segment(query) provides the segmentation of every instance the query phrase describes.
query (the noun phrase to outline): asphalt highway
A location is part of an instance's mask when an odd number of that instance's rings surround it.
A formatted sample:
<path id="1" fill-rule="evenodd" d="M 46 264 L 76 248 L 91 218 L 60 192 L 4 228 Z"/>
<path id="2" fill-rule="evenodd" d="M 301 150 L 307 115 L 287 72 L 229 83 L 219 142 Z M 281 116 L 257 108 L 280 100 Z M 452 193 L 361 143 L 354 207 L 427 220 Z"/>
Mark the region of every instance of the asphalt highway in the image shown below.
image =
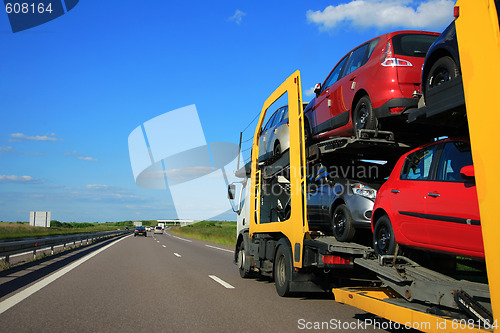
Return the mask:
<path id="1" fill-rule="evenodd" d="M 147 237 L 128 236 L 103 242 L 28 264 L 0 273 L 0 332 L 272 332 L 315 331 L 316 327 L 323 331 L 354 332 L 379 332 L 378 327 L 392 327 L 381 319 L 355 308 L 334 302 L 332 295 L 302 295 L 298 297 L 282 298 L 276 294 L 274 283 L 264 278 L 241 279 L 233 262 L 233 248 L 176 236 L 169 233 L 153 235 L 149 232 Z"/>

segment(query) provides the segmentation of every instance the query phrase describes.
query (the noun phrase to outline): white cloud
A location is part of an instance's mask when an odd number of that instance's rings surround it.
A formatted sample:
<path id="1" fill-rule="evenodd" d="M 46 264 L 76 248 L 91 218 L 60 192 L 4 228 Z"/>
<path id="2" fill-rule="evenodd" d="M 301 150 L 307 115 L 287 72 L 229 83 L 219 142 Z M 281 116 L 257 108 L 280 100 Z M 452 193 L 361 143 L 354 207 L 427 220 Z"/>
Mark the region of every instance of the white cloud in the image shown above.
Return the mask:
<path id="1" fill-rule="evenodd" d="M 8 175 L 0 175 L 0 183 L 16 183 L 31 184 L 35 184 L 42 183 L 45 181 L 41 179 L 37 179 L 30 176 L 26 176 Z"/>
<path id="2" fill-rule="evenodd" d="M 304 93 L 305 95 L 310 97 L 315 95 L 314 91 L 315 87 L 312 87 L 304 91 Z"/>
<path id="3" fill-rule="evenodd" d="M 43 141 L 56 141 L 61 140 L 56 137 L 55 133 L 52 133 L 48 135 L 41 135 L 29 136 L 25 134 L 21 133 L 13 133 L 8 135 L 15 140 L 10 140 L 8 141 L 22 140 Z"/>
<path id="4" fill-rule="evenodd" d="M 108 185 L 96 184 L 90 184 L 85 186 L 88 189 L 93 189 L 97 190 L 104 189 L 108 189 L 109 187 Z"/>
<path id="5" fill-rule="evenodd" d="M 242 20 L 246 13 L 238 9 L 237 9 L 234 14 L 234 15 L 228 18 L 228 21 L 233 21 L 238 25 L 242 23 Z"/>
<path id="6" fill-rule="evenodd" d="M 78 151 L 74 150 L 70 152 L 65 152 L 64 154 L 65 156 L 69 156 L 80 155 L 80 153 Z"/>
<path id="7" fill-rule="evenodd" d="M 449 0 L 430 0 L 423 2 L 419 2 L 411 0 L 356 0 L 335 6 L 331 5 L 326 7 L 323 11 L 318 11 L 308 10 L 306 16 L 309 22 L 317 24 L 321 30 L 332 30 L 340 26 L 351 26 L 361 28 L 388 28 L 392 27 L 396 28 L 417 29 L 433 29 L 440 28 L 451 22 L 453 18 L 453 9 L 455 1 Z"/>
<path id="8" fill-rule="evenodd" d="M 100 184 L 89 184 L 85 185 L 85 189 L 79 193 L 83 198 L 87 198 L 93 201 L 115 201 L 117 200 L 122 201 L 137 200 L 138 197 L 124 189 L 117 187 L 108 185 Z"/>
<path id="9" fill-rule="evenodd" d="M 0 146 L 0 153 L 3 152 L 12 152 L 16 151 L 15 149 L 10 146 Z"/>
<path id="10" fill-rule="evenodd" d="M 81 156 L 77 158 L 80 160 L 86 161 L 90 161 L 94 162 L 99 160 L 98 159 L 90 157 L 83 157 Z"/>

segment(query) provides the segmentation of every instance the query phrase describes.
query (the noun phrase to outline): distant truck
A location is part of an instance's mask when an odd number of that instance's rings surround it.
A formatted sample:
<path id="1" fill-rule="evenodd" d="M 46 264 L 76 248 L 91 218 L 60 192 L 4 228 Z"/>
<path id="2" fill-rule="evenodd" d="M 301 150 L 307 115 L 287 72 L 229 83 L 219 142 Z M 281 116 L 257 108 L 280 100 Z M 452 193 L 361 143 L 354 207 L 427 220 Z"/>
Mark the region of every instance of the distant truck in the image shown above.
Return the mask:
<path id="1" fill-rule="evenodd" d="M 160 226 L 162 229 L 163 231 L 165 228 L 165 223 L 158 223 L 157 226 Z"/>
<path id="2" fill-rule="evenodd" d="M 136 222 L 133 222 L 134 226 L 135 227 L 142 226 L 142 222 L 138 221 L 134 221 Z"/>

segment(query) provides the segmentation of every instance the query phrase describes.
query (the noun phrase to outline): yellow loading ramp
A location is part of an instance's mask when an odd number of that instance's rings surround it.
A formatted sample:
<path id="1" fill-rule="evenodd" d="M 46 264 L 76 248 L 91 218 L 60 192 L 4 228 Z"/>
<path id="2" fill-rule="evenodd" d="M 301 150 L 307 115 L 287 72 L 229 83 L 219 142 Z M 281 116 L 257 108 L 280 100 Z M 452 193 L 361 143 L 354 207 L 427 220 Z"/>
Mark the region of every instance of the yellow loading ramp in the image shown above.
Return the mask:
<path id="1" fill-rule="evenodd" d="M 411 303 L 398 303 L 398 299 L 389 288 L 349 288 L 333 289 L 336 301 L 351 305 L 389 320 L 395 323 L 406 324 L 424 332 L 499 332 L 500 318 L 500 223 L 498 216 L 498 190 L 500 186 L 500 150 L 498 133 L 500 126 L 500 107 L 495 102 L 498 95 L 498 86 L 496 82 L 500 77 L 500 37 L 498 17 L 494 0 L 463 0 L 456 2 L 459 9 L 459 16 L 456 20 L 456 25 L 465 97 L 474 164 L 477 189 L 480 209 L 481 221 L 492 307 L 494 318 L 493 327 L 471 327 L 471 321 L 464 321 L 432 315 L 411 307 Z"/>

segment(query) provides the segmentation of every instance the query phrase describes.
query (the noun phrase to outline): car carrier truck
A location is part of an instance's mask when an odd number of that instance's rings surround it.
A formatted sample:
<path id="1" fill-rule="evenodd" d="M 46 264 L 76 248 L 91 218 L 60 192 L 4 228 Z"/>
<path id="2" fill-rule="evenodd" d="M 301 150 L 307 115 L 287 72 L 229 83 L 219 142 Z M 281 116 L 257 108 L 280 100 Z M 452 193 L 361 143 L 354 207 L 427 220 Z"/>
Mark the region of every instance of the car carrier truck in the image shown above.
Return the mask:
<path id="1" fill-rule="evenodd" d="M 339 242 L 332 236 L 310 229 L 307 219 L 307 188 L 308 166 L 319 159 L 340 154 L 358 159 L 396 156 L 412 145 L 396 142 L 390 133 L 367 132 L 354 138 L 337 138 L 307 146 L 305 141 L 300 76 L 298 70 L 283 82 L 264 103 L 253 141 L 251 162 L 236 173 L 242 178 L 238 204 L 236 209 L 238 229 L 234 260 L 242 277 L 246 278 L 256 273 L 271 277 L 280 296 L 287 296 L 296 292 L 332 291 L 336 301 L 349 304 L 397 323 L 428 332 L 499 331 L 500 301 L 500 267 L 498 257 L 500 253 L 500 226 L 498 222 L 496 193 L 500 185 L 497 169 L 499 151 L 495 144 L 497 127 L 500 122 L 500 114 L 491 102 L 496 93 L 493 78 L 500 77 L 500 35 L 498 23 L 498 1 L 481 0 L 477 1 L 459 1 L 455 10 L 457 32 L 462 64 L 462 76 L 469 129 L 475 167 L 488 282 L 473 282 L 452 277 L 420 265 L 418 257 L 410 259 L 399 255 L 376 256 L 370 245 L 350 242 Z M 288 99 L 290 148 L 278 158 L 267 162 L 259 161 L 259 136 L 268 108 L 285 93 Z M 235 199 L 235 185 L 229 185 L 229 199 Z M 412 323 L 426 323 L 417 327 Z"/>

